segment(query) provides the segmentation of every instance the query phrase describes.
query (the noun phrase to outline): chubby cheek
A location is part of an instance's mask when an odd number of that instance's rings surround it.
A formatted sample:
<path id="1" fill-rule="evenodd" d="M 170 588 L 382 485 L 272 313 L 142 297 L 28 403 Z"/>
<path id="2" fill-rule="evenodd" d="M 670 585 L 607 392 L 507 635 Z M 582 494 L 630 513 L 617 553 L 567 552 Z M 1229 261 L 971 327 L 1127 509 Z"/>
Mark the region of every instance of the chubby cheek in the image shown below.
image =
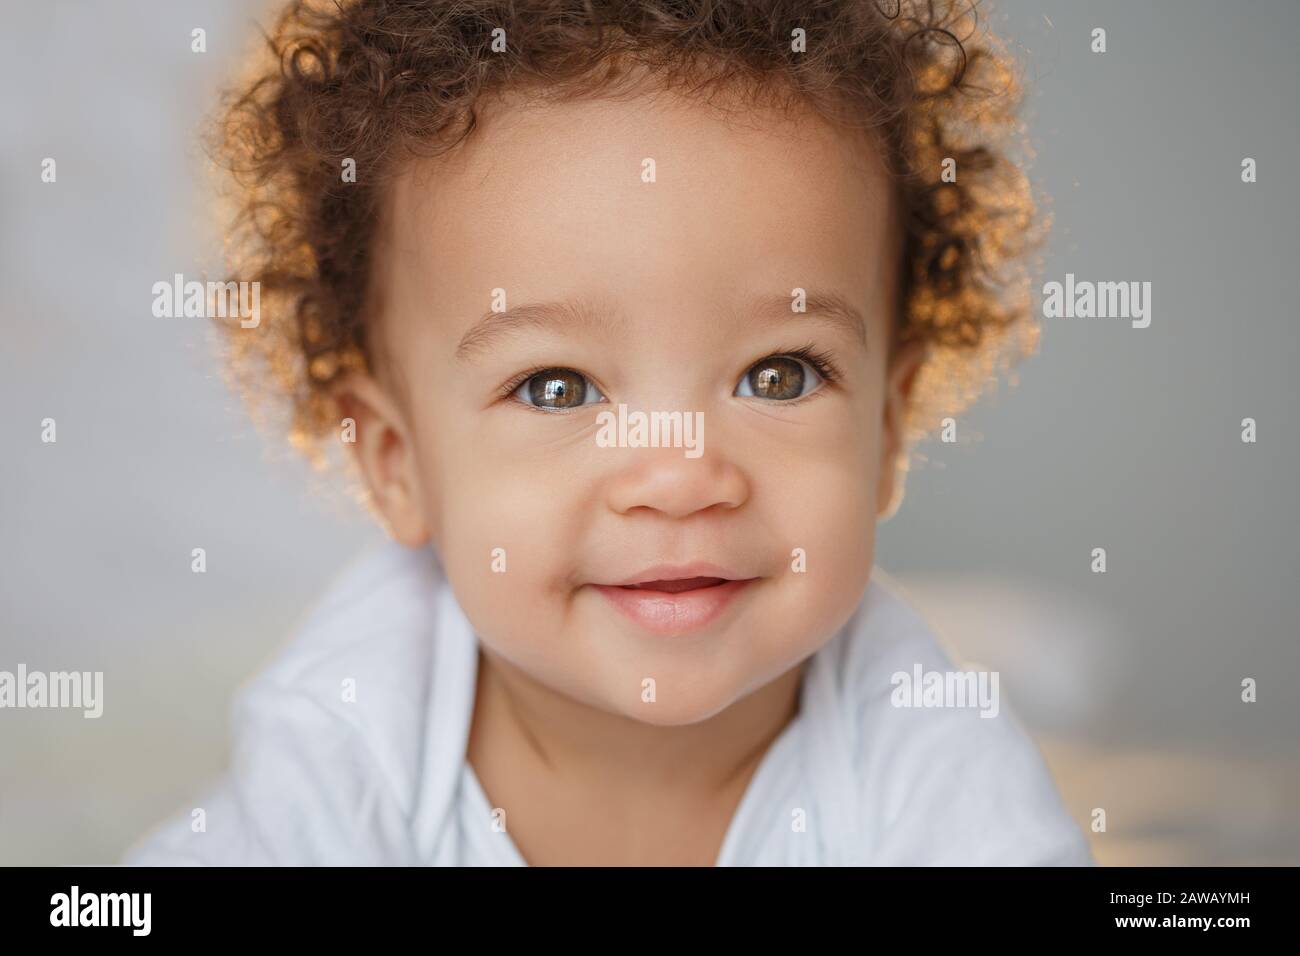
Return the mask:
<path id="1" fill-rule="evenodd" d="M 869 580 L 874 556 L 875 514 L 875 471 L 870 462 L 862 459 L 824 463 L 805 471 L 778 501 L 773 524 L 782 528 L 784 570 L 773 584 L 767 618 L 773 624 L 764 636 L 771 659 L 786 666 L 816 650 L 846 622 L 858 604 Z"/>
<path id="2" fill-rule="evenodd" d="M 534 656 L 555 659 L 567 634 L 566 589 L 574 564 L 574 549 L 582 539 L 581 523 L 584 497 L 572 484 L 577 477 L 537 468 L 527 460 L 509 461 L 474 448 L 472 438 L 459 451 L 444 444 L 420 456 L 427 513 L 433 518 L 434 542 L 458 601 L 480 638 L 503 657 L 521 665 Z"/>

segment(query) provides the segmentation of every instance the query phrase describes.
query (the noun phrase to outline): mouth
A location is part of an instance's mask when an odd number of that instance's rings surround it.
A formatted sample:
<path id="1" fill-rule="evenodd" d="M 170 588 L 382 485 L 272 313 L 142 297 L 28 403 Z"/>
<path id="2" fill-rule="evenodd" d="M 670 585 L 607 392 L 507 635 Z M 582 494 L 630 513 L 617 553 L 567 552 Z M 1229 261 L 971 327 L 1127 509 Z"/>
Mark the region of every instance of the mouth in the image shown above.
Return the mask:
<path id="1" fill-rule="evenodd" d="M 661 568 L 651 569 L 636 576 L 635 580 L 617 584 L 596 584 L 592 585 L 616 610 L 646 631 L 667 636 L 682 635 L 702 630 L 715 621 L 760 579 L 739 577 L 712 567 L 693 567 L 683 569 Z"/>
<path id="2" fill-rule="evenodd" d="M 662 579 L 620 586 L 626 590 L 637 590 L 654 591 L 672 594 L 720 586 L 729 583 L 728 579 L 719 577 L 698 576 L 689 578 L 673 579 Z"/>

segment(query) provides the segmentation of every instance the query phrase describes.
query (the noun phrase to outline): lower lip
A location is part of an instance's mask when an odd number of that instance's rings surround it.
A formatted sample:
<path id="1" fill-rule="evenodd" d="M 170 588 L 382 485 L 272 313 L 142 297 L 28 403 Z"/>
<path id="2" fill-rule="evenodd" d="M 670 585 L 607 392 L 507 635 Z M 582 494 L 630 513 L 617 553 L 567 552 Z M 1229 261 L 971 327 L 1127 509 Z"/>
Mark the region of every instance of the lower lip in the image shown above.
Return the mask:
<path id="1" fill-rule="evenodd" d="M 718 618 L 733 601 L 757 579 L 731 581 L 715 586 L 674 593 L 614 586 L 593 585 L 610 603 L 632 621 L 651 632 L 666 635 L 686 634 L 706 627 Z"/>

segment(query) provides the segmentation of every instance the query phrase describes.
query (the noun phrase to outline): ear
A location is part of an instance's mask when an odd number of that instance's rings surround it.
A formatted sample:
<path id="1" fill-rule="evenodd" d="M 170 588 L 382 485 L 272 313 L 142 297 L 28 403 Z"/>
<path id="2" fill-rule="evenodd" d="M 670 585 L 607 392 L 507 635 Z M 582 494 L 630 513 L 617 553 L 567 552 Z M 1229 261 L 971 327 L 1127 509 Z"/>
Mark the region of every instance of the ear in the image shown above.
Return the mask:
<path id="1" fill-rule="evenodd" d="M 886 370 L 886 391 L 882 417 L 881 457 L 877 495 L 877 517 L 881 519 L 892 517 L 902 503 L 908 464 L 907 437 L 904 432 L 907 416 L 917 378 L 927 356 L 925 343 L 913 342 L 901 346 L 891 357 Z"/>
<path id="2" fill-rule="evenodd" d="M 371 503 L 393 538 L 406 546 L 421 547 L 430 541 L 430 530 L 425 516 L 416 453 L 405 418 L 397 404 L 375 379 L 365 373 L 353 373 L 336 388 L 334 395 L 342 415 L 355 421 L 355 441 L 352 445 L 354 457 L 369 492 Z"/>

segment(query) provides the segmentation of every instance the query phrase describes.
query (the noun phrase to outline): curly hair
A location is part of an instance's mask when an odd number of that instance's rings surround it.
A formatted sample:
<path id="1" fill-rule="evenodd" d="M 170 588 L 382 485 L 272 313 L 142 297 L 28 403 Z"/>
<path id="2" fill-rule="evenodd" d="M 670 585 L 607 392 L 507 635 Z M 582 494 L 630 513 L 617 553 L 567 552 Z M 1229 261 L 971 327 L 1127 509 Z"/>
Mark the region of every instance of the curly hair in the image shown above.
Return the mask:
<path id="1" fill-rule="evenodd" d="M 982 24 L 971 0 L 292 0 L 269 33 L 244 82 L 228 92 L 208 144 L 217 164 L 233 174 L 229 267 L 242 279 L 260 281 L 263 319 L 254 330 L 228 323 L 229 367 L 256 413 L 280 409 L 292 441 L 319 464 L 321 438 L 340 423 L 331 387 L 346 371 L 371 368 L 375 359 L 366 334 L 370 249 L 383 191 L 407 159 L 451 150 L 476 128 L 476 103 L 485 93 L 529 86 L 577 96 L 615 83 L 617 63 L 631 59 L 668 86 L 780 91 L 836 124 L 873 131 L 893 183 L 903 234 L 893 345 L 919 340 L 928 347 L 908 425 L 914 435 L 932 431 L 936 412 L 955 414 L 1006 366 L 1035 349 L 1037 329 L 1030 310 L 1026 261 L 1046 224 L 1008 147 L 1024 144 L 1017 116 L 1021 87 L 1011 58 Z M 347 183 L 339 173 L 349 159 L 365 174 Z M 504 51 L 492 51 L 497 28 L 508 38 Z"/>

